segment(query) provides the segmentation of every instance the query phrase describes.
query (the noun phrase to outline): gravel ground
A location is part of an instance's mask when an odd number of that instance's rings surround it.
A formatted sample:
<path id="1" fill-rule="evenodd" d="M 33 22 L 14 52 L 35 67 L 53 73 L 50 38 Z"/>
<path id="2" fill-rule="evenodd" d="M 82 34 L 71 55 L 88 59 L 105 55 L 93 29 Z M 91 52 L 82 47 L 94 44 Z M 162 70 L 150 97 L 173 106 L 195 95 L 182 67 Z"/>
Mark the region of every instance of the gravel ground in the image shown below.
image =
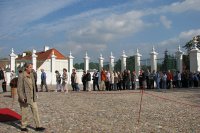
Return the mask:
<path id="1" fill-rule="evenodd" d="M 74 92 L 70 91 L 67 94 L 59 92 L 38 92 L 38 106 L 42 125 L 46 128 L 46 133 L 118 133 L 158 133 L 156 132 L 165 133 L 200 133 L 200 87 L 195 89 L 176 89 L 160 92 L 153 90 L 144 90 L 140 116 L 139 120 L 139 112 L 141 95 L 140 90 L 113 91 L 109 92 L 105 91 L 96 92 Z M 12 107 L 12 98 L 10 98 L 10 92 L 0 93 L 0 108 L 10 108 L 19 113 L 20 113 L 19 105 L 16 99 L 15 100 Z M 0 123 L 0 133 L 11 133 L 20 132 L 20 121 L 12 122 Z M 35 132 L 34 127 L 34 123 L 32 119 L 32 115 L 30 115 L 29 124 L 29 132 Z"/>

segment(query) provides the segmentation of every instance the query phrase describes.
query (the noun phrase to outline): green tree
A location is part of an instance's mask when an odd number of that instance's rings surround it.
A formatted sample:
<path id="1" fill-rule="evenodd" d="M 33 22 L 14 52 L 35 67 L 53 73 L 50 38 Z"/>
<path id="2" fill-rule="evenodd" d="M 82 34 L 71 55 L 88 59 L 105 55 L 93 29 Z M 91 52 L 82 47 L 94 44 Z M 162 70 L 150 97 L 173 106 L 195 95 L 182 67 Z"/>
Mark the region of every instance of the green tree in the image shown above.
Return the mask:
<path id="1" fill-rule="evenodd" d="M 90 62 L 89 64 L 89 68 L 92 69 L 97 69 L 97 71 L 99 67 L 99 63 Z M 77 69 L 81 69 L 84 70 L 84 63 L 77 63 L 75 65 L 74 63 L 74 67 Z"/>
<path id="2" fill-rule="evenodd" d="M 194 44 L 193 39 L 189 41 L 182 47 L 184 48 L 188 51 L 192 49 L 190 48 L 192 48 Z M 200 48 L 200 35 L 195 36 L 197 37 L 197 42 L 198 40 L 197 47 L 199 50 Z"/>
<path id="3" fill-rule="evenodd" d="M 114 70 L 117 71 L 121 72 L 121 59 L 118 59 L 115 63 Z"/>
<path id="4" fill-rule="evenodd" d="M 134 69 L 135 71 L 135 56 L 131 56 L 127 58 L 127 70 L 130 70 L 132 72 Z"/>
<path id="5" fill-rule="evenodd" d="M 99 63 L 90 62 L 89 64 L 89 68 L 92 69 L 100 70 L 99 69 Z"/>
<path id="6" fill-rule="evenodd" d="M 133 56 L 129 56 L 131 57 L 127 57 L 126 62 L 126 66 L 127 64 L 126 69 L 132 71 L 135 69 L 135 61 L 134 63 L 135 57 Z M 121 71 L 121 59 L 118 59 L 116 62 L 114 67 L 115 71 Z"/>
<path id="7" fill-rule="evenodd" d="M 74 64 L 74 68 L 79 69 L 80 69 L 80 64 L 76 63 Z"/>
<path id="8" fill-rule="evenodd" d="M 32 55 L 32 51 L 25 51 L 22 53 L 26 53 L 27 56 L 31 56 Z M 22 54 L 18 54 L 18 57 L 22 57 Z"/>
<path id="9" fill-rule="evenodd" d="M 183 70 L 190 70 L 190 64 L 189 59 L 189 55 L 183 55 Z"/>
<path id="10" fill-rule="evenodd" d="M 172 70 L 176 70 L 176 60 L 174 56 L 168 54 L 168 52 L 166 49 L 164 57 L 164 61 L 163 61 L 161 70 L 163 71 Z"/>

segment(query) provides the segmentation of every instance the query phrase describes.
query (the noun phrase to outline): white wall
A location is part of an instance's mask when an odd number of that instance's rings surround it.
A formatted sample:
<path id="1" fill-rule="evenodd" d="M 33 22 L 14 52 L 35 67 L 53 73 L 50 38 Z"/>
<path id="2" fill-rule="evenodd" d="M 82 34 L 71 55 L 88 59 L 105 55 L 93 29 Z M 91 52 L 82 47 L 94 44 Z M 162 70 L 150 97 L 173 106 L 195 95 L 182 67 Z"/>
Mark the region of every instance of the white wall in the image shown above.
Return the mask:
<path id="1" fill-rule="evenodd" d="M 56 63 L 55 66 L 56 66 L 55 70 L 58 70 L 61 74 L 63 72 L 63 68 L 69 69 L 68 68 L 68 60 L 60 60 L 56 59 Z M 69 71 L 69 70 L 68 69 L 68 71 Z"/>
<path id="2" fill-rule="evenodd" d="M 41 71 L 39 70 L 44 69 L 47 73 L 47 71 L 51 71 L 51 60 L 49 59 L 44 62 L 43 63 L 40 67 L 38 67 L 37 71 Z"/>

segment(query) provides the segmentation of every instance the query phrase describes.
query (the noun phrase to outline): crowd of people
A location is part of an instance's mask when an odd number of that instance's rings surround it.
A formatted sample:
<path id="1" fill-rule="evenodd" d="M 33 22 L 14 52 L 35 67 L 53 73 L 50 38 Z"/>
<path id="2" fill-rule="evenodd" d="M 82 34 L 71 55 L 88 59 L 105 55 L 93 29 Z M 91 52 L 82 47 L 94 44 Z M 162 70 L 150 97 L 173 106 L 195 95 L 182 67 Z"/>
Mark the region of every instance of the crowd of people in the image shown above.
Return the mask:
<path id="1" fill-rule="evenodd" d="M 133 90 L 138 88 L 143 89 L 163 89 L 178 88 L 199 87 L 200 85 L 200 74 L 199 72 L 195 72 L 183 71 L 181 74 L 178 70 L 173 72 L 169 70 L 167 71 L 153 71 L 151 72 L 147 69 L 146 71 L 140 70 L 139 75 L 137 75 L 135 71 L 125 70 L 123 72 L 115 71 L 109 71 L 102 68 L 100 72 L 96 70 L 95 69 L 92 75 L 91 74 L 89 70 L 83 72 L 81 79 L 82 85 L 79 84 L 76 69 L 73 69 L 71 74 L 69 77 L 68 71 L 65 67 L 63 70 L 62 74 L 57 70 L 55 71 L 56 79 L 56 87 L 55 91 L 58 92 L 63 92 L 68 93 L 69 89 L 69 85 L 71 82 L 71 87 L 73 91 L 81 91 L 79 90 L 88 91 L 102 91 L 107 90 L 105 91 L 128 90 Z M 42 93 L 44 85 L 46 92 L 48 92 L 49 91 L 47 83 L 47 76 L 44 70 L 45 69 L 41 69 L 41 79 L 40 90 L 38 89 L 37 84 L 37 72 L 33 69 L 32 68 L 32 72 L 34 76 L 36 89 L 36 92 L 41 91 Z M 5 80 L 5 73 L 1 67 L 0 72 L 0 79 L 2 85 Z M 10 78 L 10 80 L 14 79 L 17 75 L 14 71 L 11 71 Z"/>

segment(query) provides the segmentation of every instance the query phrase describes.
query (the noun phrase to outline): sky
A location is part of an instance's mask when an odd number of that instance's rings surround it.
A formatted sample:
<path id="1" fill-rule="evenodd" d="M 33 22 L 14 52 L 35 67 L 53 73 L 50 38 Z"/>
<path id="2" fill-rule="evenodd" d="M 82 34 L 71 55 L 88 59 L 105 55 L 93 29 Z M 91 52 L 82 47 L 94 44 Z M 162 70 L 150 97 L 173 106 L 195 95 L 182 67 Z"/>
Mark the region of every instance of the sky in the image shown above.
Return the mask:
<path id="1" fill-rule="evenodd" d="M 143 60 L 150 57 L 153 45 L 158 53 L 158 58 L 162 58 L 166 49 L 168 50 L 170 54 L 174 54 L 177 50 L 179 45 L 183 46 L 196 35 L 200 35 L 200 0 L 30 0 L 0 0 L 0 58 L 8 57 L 13 47 L 15 54 L 20 54 L 24 51 L 36 49 L 38 52 L 43 50 L 45 45 L 58 50 L 64 55 L 68 56 L 71 50 L 73 56 L 75 57 L 74 62 L 82 62 L 86 52 L 86 50 L 91 62 L 98 62 L 98 59 L 101 53 L 107 62 L 108 61 L 112 51 L 116 61 L 120 58 L 124 49 L 127 56 L 133 56 L 138 48 Z"/>

